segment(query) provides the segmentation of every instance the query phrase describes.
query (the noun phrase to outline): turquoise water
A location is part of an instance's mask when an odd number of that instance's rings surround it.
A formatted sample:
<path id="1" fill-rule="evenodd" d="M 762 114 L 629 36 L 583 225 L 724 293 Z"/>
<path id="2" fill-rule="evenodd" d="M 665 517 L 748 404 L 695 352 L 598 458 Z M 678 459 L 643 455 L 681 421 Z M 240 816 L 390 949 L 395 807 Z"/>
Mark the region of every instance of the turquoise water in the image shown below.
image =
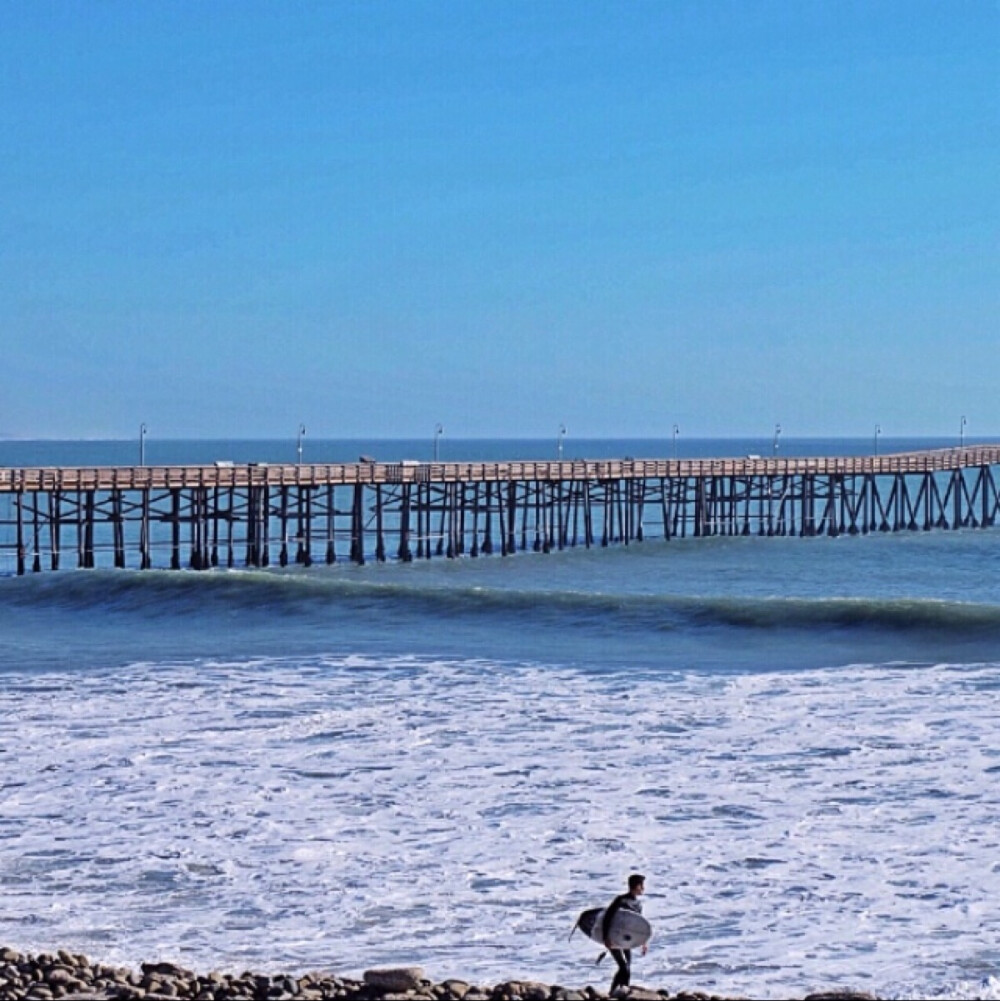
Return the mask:
<path id="1" fill-rule="evenodd" d="M 193 966 L 360 967 L 399 961 L 419 961 L 434 975 L 493 981 L 518 976 L 574 985 L 610 980 L 581 943 L 564 941 L 576 911 L 606 902 L 633 867 L 647 872 L 654 947 L 635 972 L 639 983 L 770 997 L 847 984 L 888 996 L 997 996 L 1000 875 L 998 856 L 1000 745 L 995 726 L 1000 669 L 1000 531 L 959 530 L 829 538 L 710 538 L 504 557 L 246 571 L 72 571 L 0 578 L 0 787 L 0 884 L 5 902 L 0 938 L 27 950 L 67 947 L 115 960 L 173 958 Z M 146 442 L 146 462 L 295 461 L 296 443 Z M 132 463 L 137 443 L 0 443 L 0 465 Z M 306 442 L 304 460 L 430 458 L 434 442 Z M 555 458 L 558 442 L 452 442 L 439 440 L 440 459 Z M 675 442 L 566 442 L 565 457 L 670 457 Z M 774 442 L 678 442 L 678 455 L 770 453 Z M 873 443 L 779 441 L 782 454 L 869 454 Z M 879 441 L 884 451 L 954 443 Z"/>

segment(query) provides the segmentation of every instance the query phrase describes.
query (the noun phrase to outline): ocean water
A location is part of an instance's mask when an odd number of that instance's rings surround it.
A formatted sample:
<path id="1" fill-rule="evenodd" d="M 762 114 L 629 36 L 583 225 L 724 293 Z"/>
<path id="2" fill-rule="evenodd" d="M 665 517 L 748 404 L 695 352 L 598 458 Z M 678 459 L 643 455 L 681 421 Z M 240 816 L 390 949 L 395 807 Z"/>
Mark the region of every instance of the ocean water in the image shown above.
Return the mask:
<path id="1" fill-rule="evenodd" d="M 634 983 L 775 999 L 848 986 L 886 997 L 1000 997 L 1000 531 L 963 531 L 829 538 L 719 538 L 488 558 L 246 571 L 66 571 L 0 579 L 0 942 L 33 952 L 65 947 L 111 963 L 167 959 L 198 969 L 330 970 L 354 977 L 370 966 L 418 963 L 436 980 L 454 976 L 485 984 L 518 977 L 574 986 L 609 984 L 610 960 L 595 968 L 598 946 L 570 932 L 578 911 L 608 902 L 634 869 L 647 874 L 646 913 L 655 927 L 649 955 L 635 959 Z M 0 465 L 135 462 L 136 443 L 0 443 Z M 295 461 L 292 443 L 145 443 L 147 462 Z M 433 442 L 305 442 L 306 459 L 429 457 Z M 441 442 L 441 459 L 554 457 L 557 442 Z M 670 456 L 675 442 L 571 442 L 565 456 Z M 768 453 L 774 442 L 677 442 L 678 455 Z M 873 442 L 779 442 L 785 454 L 870 453 Z"/>

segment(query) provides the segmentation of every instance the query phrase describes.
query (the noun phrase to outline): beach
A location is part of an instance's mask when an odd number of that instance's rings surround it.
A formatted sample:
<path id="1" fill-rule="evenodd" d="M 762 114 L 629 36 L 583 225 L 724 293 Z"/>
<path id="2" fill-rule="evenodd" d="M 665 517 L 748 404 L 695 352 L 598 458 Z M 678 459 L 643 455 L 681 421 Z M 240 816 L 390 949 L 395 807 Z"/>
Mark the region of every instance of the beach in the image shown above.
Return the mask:
<path id="1" fill-rule="evenodd" d="M 1000 444 L 998 434 L 998 0 L 766 3 L 168 2 L 6 3 L 3 14 L 0 482 L 0 1001 L 607 1001 L 619 957 L 597 960 L 613 929 L 595 921 L 643 873 L 642 916 L 618 941 L 650 945 L 635 961 L 625 1001 L 754 999 L 1000 1001 Z"/>
<path id="2" fill-rule="evenodd" d="M 169 963 L 144 963 L 136 970 L 107 966 L 64 951 L 34 956 L 21 954 L 12 949 L 0 948 L 0 1001 L 36 1001 L 118 999 L 122 1001 L 157 1001 L 168 997 L 196 1001 L 320 1001 L 337 998 L 346 1001 L 601 1001 L 610 995 L 590 986 L 577 990 L 529 981 L 512 981 L 482 987 L 454 977 L 436 984 L 426 979 L 420 967 L 371 970 L 356 980 L 321 972 L 303 974 L 197 973 Z M 700 991 L 672 992 L 637 986 L 617 992 L 614 997 L 642 1001 L 733 1001 Z M 872 994 L 841 989 L 808 993 L 803 1001 L 872 1001 Z"/>

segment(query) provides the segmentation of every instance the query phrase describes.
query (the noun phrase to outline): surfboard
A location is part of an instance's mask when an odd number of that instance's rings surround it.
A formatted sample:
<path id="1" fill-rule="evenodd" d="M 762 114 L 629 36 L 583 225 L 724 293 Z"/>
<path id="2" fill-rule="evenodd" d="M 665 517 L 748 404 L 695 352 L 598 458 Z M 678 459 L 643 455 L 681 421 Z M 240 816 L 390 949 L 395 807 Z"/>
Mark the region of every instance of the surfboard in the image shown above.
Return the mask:
<path id="1" fill-rule="evenodd" d="M 609 931 L 608 940 L 612 948 L 628 949 L 640 947 L 648 942 L 652 933 L 652 929 L 648 921 L 639 913 L 622 908 L 618 910 L 613 919 Z M 606 907 L 584 910 L 577 920 L 576 927 L 593 940 L 603 945 L 604 941 L 602 927 Z"/>

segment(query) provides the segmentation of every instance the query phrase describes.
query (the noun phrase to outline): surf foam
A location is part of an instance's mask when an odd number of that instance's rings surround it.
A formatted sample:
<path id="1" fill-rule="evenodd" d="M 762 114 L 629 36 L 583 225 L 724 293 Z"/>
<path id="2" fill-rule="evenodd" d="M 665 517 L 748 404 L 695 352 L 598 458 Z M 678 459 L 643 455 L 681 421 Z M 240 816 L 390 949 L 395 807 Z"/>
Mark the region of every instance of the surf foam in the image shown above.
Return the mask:
<path id="1" fill-rule="evenodd" d="M 634 867 L 648 874 L 647 912 L 656 930 L 649 955 L 635 963 L 637 983 L 776 997 L 847 985 L 887 996 L 966 996 L 966 989 L 993 990 L 998 967 L 1000 752 L 995 723 L 997 666 L 871 666 L 735 677 L 592 673 L 541 665 L 331 657 L 232 663 L 140 664 L 109 672 L 4 676 L 4 707 L 0 716 L 0 879 L 4 901 L 0 938 L 29 951 L 66 947 L 114 962 L 172 959 L 197 968 L 331 969 L 350 975 L 372 965 L 418 962 L 434 977 L 460 976 L 484 982 L 521 977 L 571 985 L 604 984 L 611 972 L 593 968 L 594 946 L 566 938 L 577 911 L 607 902 Z"/>

